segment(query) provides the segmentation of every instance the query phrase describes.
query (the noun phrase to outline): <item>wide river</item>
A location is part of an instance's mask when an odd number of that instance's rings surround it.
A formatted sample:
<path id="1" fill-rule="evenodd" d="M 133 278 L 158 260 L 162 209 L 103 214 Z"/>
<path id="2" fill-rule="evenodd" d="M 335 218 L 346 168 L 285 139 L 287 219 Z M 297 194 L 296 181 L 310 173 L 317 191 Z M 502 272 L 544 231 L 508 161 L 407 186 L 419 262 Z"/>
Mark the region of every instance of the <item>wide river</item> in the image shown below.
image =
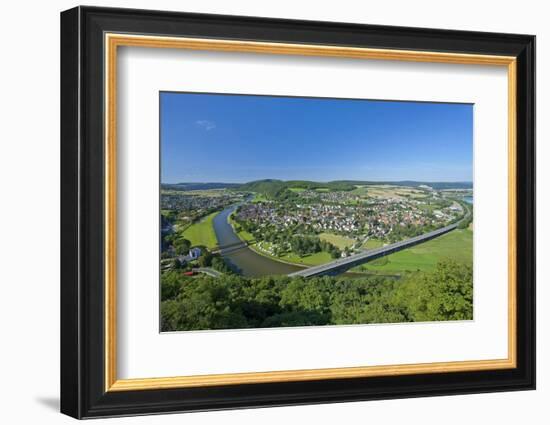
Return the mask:
<path id="1" fill-rule="evenodd" d="M 279 275 L 288 274 L 303 268 L 296 266 L 272 260 L 255 252 L 246 246 L 236 248 L 229 248 L 221 251 L 222 256 L 238 269 L 242 275 L 252 277 L 278 274 Z M 239 205 L 234 205 L 225 209 L 216 216 L 213 220 L 213 224 L 217 239 L 220 246 L 232 245 L 241 242 L 240 238 L 236 235 L 228 221 L 229 216 Z"/>

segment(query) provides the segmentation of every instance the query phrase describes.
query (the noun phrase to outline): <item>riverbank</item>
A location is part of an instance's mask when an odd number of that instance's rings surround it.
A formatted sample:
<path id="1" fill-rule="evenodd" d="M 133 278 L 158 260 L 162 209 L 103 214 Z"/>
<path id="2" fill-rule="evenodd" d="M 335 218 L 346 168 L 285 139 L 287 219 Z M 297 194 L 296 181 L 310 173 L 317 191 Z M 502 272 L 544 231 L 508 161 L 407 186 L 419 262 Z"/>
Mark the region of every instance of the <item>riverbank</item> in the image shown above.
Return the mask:
<path id="1" fill-rule="evenodd" d="M 300 268 L 301 269 L 305 269 L 312 266 L 319 265 L 319 263 L 305 264 L 307 263 L 298 263 L 284 260 L 279 257 L 275 257 L 257 248 L 256 244 L 252 243 L 246 247 L 256 254 L 270 261 L 278 263 L 282 265 L 286 265 Z M 354 278 L 374 276 L 377 277 L 384 277 L 392 279 L 399 279 L 402 275 L 393 273 L 380 273 L 369 271 L 349 270 L 345 272 L 345 276 Z M 236 224 L 234 220 L 232 220 L 232 213 L 228 217 L 227 221 L 236 236 L 243 242 L 249 243 L 255 240 L 254 236 L 245 231 L 237 232 L 235 228 Z M 332 261 L 334 260 L 329 257 L 324 263 Z M 305 260 L 309 259 L 305 256 Z M 329 254 L 325 253 L 320 253 L 323 254 Z"/>
<path id="2" fill-rule="evenodd" d="M 433 270 L 439 261 L 448 258 L 456 259 L 458 250 L 460 254 L 459 263 L 472 264 L 472 229 L 458 229 L 432 240 L 356 267 L 347 272 L 352 275 L 361 276 L 365 275 L 396 278 L 411 272 Z M 293 253 L 278 257 L 269 252 L 269 242 L 257 242 L 253 234 L 243 230 L 237 231 L 240 227 L 232 216 L 238 206 L 222 211 L 220 219 L 224 221 L 224 230 L 233 243 L 246 242 L 248 246 L 228 255 L 240 259 L 239 256 L 256 255 L 255 259 L 251 258 L 245 266 L 256 268 L 255 275 L 286 274 L 286 270 L 278 270 L 279 266 L 292 267 L 297 270 L 328 263 L 334 260 L 325 251 L 305 257 L 300 257 Z M 263 267 L 268 266 L 269 270 L 263 270 L 260 265 L 255 264 L 261 257 L 264 261 Z M 471 215 L 471 208 L 465 204 L 466 210 L 465 218 Z M 382 242 L 373 240 L 370 245 L 382 244 Z"/>
<path id="3" fill-rule="evenodd" d="M 228 217 L 228 222 L 232 229 L 235 234 L 242 241 L 247 243 L 249 249 L 253 251 L 257 254 L 276 262 L 283 264 L 301 267 L 302 268 L 306 268 L 312 265 L 317 265 L 315 264 L 303 264 L 297 263 L 290 261 L 286 261 L 278 257 L 273 256 L 266 252 L 258 248 L 255 243 L 255 239 L 253 235 L 246 231 L 242 230 L 238 232 L 236 228 L 237 223 L 232 219 L 232 212 Z"/>
<path id="4" fill-rule="evenodd" d="M 215 217 L 220 212 L 218 211 L 204 217 L 198 222 L 190 225 L 182 231 L 182 236 L 186 239 L 190 241 L 192 246 L 205 246 L 210 249 L 215 248 L 218 244 L 217 238 L 213 226 L 213 221 Z"/>
<path id="5" fill-rule="evenodd" d="M 287 275 L 291 273 L 303 269 L 300 265 L 282 262 L 265 255 L 252 247 L 252 245 L 236 248 L 231 248 L 243 242 L 251 242 L 254 237 L 250 234 L 244 234 L 238 235 L 233 226 L 230 219 L 230 215 L 235 211 L 238 205 L 232 205 L 221 212 L 214 218 L 213 223 L 219 246 L 229 248 L 221 250 L 221 254 L 231 266 L 241 274 L 248 277 L 258 277 L 270 275 Z"/>
<path id="6" fill-rule="evenodd" d="M 288 254 L 283 257 L 276 257 L 261 249 L 258 246 L 255 242 L 254 236 L 248 232 L 244 231 L 237 232 L 236 228 L 237 224 L 232 218 L 232 213 L 228 218 L 228 222 L 232 228 L 234 233 L 239 237 L 241 241 L 249 243 L 248 248 L 257 254 L 276 262 L 283 264 L 299 267 L 303 269 L 310 267 L 328 263 L 334 260 L 329 253 L 323 252 L 318 253 L 304 257 L 300 257 L 295 254 Z M 350 270 L 345 273 L 348 275 L 356 275 L 361 276 L 380 275 L 376 273 Z M 395 278 L 399 276 L 391 274 L 387 274 L 387 277 Z M 292 260 L 289 258 L 295 258 L 296 260 Z"/>

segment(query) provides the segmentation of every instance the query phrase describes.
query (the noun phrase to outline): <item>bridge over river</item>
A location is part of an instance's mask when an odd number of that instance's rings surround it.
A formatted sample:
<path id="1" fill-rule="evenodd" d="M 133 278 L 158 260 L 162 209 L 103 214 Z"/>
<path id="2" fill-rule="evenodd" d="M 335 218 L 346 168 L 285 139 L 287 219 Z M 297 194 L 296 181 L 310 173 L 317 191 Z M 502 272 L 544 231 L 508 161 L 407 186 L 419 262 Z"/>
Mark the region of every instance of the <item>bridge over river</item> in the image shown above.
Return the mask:
<path id="1" fill-rule="evenodd" d="M 229 243 L 225 245 L 221 246 L 219 245 L 212 248 L 211 252 L 214 254 L 221 253 L 219 254 L 225 255 L 231 252 L 245 248 L 256 243 L 256 240 L 250 240 L 246 241 L 241 241 Z"/>
<path id="2" fill-rule="evenodd" d="M 378 248 L 369 250 L 317 266 L 310 267 L 306 269 L 290 273 L 288 276 L 296 276 L 309 277 L 325 275 L 337 275 L 359 265 L 377 258 L 382 257 L 426 241 L 447 233 L 457 228 L 458 222 L 430 232 L 402 241 L 391 244 Z"/>

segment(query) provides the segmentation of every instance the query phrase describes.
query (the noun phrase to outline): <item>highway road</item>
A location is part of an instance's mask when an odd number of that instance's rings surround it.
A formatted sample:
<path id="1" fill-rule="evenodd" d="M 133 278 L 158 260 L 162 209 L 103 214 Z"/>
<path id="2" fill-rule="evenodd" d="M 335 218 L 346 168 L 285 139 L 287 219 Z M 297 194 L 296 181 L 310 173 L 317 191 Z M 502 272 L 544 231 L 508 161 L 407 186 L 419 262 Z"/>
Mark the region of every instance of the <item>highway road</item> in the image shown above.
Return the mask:
<path id="1" fill-rule="evenodd" d="M 369 250 L 343 258 L 328 263 L 291 273 L 287 276 L 297 276 L 308 277 L 324 275 L 333 275 L 341 273 L 351 268 L 371 260 L 384 256 L 429 240 L 456 229 L 459 223 L 458 222 L 430 232 L 402 241 L 391 244 L 378 248 Z"/>
<path id="2" fill-rule="evenodd" d="M 346 271 L 353 267 L 383 256 L 399 251 L 429 240 L 449 232 L 457 228 L 460 223 L 470 218 L 471 214 L 471 209 L 466 207 L 467 211 L 463 218 L 457 222 L 433 231 L 402 241 L 384 246 L 379 248 L 368 250 L 339 259 L 331 262 L 290 273 L 288 276 L 297 276 L 308 277 L 326 275 L 336 275 Z"/>

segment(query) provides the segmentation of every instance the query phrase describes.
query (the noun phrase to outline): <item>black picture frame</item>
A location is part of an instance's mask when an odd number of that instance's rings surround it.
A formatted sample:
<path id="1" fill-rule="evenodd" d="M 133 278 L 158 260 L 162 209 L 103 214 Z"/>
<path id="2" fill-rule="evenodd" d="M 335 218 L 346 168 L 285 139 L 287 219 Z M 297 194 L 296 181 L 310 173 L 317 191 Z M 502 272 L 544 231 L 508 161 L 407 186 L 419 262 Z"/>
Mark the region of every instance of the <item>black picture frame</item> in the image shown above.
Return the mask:
<path id="1" fill-rule="evenodd" d="M 61 13 L 61 412 L 76 418 L 81 418 L 305 404 L 535 389 L 535 37 L 530 35 L 504 34 L 321 22 L 91 7 L 77 7 Z M 287 43 L 294 43 L 442 52 L 516 56 L 517 63 L 517 367 L 513 369 L 287 382 L 133 391 L 105 392 L 104 295 L 104 160 L 104 36 L 105 32 L 131 33 Z"/>

